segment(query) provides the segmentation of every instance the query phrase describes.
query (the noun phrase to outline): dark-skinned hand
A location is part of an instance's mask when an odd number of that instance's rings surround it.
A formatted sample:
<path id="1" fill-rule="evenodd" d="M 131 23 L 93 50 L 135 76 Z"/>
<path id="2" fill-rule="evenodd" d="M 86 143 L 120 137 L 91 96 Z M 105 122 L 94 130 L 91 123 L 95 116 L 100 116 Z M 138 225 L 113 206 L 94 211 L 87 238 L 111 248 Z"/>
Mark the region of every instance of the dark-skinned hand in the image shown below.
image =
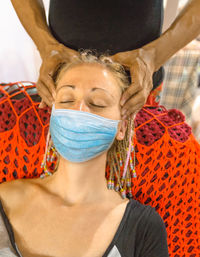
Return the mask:
<path id="1" fill-rule="evenodd" d="M 154 71 L 154 59 L 155 55 L 153 49 L 146 49 L 140 48 L 132 51 L 120 52 L 114 55 L 110 56 L 112 60 L 119 63 L 123 65 L 125 69 L 130 71 L 131 79 L 131 84 L 128 89 L 124 92 L 121 98 L 120 104 L 122 108 L 121 112 L 123 120 L 129 117 L 134 118 L 137 112 L 142 108 L 146 101 L 151 90 L 152 90 L 153 86 L 152 76 Z"/>
<path id="2" fill-rule="evenodd" d="M 52 77 L 55 71 L 60 64 L 64 62 L 69 62 L 74 58 L 78 57 L 79 53 L 76 51 L 66 47 L 64 45 L 57 43 L 59 44 L 50 45 L 47 47 L 45 53 L 41 53 L 42 59 L 42 64 L 40 68 L 40 71 L 38 80 L 36 84 L 36 86 L 38 93 L 42 99 L 41 104 L 40 102 L 39 108 L 42 108 L 47 106 L 52 107 L 52 103 L 55 98 L 55 85 L 53 80 Z"/>

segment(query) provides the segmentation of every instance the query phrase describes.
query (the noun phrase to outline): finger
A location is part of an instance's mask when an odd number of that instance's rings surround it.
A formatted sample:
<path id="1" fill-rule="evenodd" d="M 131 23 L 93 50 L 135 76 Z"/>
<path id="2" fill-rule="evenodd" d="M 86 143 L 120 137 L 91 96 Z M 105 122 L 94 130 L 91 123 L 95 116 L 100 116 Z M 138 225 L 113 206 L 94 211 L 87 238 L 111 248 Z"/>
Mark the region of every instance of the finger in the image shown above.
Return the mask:
<path id="1" fill-rule="evenodd" d="M 139 104 L 144 105 L 147 97 L 145 95 L 143 91 L 144 90 L 140 91 L 135 94 L 126 102 L 122 108 L 122 111 L 121 109 L 122 113 L 126 112 L 123 110 L 127 110 L 131 108 L 131 107 L 134 108 L 134 106 L 135 106 Z"/>
<path id="2" fill-rule="evenodd" d="M 129 87 L 123 94 L 121 99 L 120 104 L 122 106 L 135 94 L 143 89 L 143 86 L 144 74 L 140 68 L 139 70 L 139 66 L 136 62 L 136 64 L 130 68 L 131 81 L 131 85 Z"/>
<path id="3" fill-rule="evenodd" d="M 46 104 L 42 99 L 42 101 L 39 105 L 38 107 L 41 109 L 49 106 L 47 105 Z M 49 109 L 47 109 L 49 114 L 51 114 L 51 109 L 47 108 Z"/>
<path id="4" fill-rule="evenodd" d="M 135 120 L 137 112 L 136 114 L 136 112 L 130 115 L 131 120 L 132 119 Z"/>
<path id="5" fill-rule="evenodd" d="M 139 91 L 134 95 L 126 102 L 121 111 L 123 115 L 129 115 L 133 112 L 135 112 L 137 108 L 138 105 L 140 110 L 146 102 L 150 92 L 151 88 L 151 80 L 150 82 L 144 79 L 147 77 L 144 77 L 143 86 L 144 84 L 144 89 L 143 89 Z"/>
<path id="6" fill-rule="evenodd" d="M 145 104 L 146 99 L 143 93 L 143 91 L 141 91 L 139 92 L 126 102 L 126 103 L 123 107 L 121 111 L 121 112 L 124 117 L 125 113 L 127 116 L 131 114 L 132 113 L 134 113 L 138 108 L 138 106 L 141 107 Z"/>
<path id="7" fill-rule="evenodd" d="M 51 92 L 50 92 L 48 87 L 46 87 L 46 85 L 42 82 L 44 81 L 39 80 L 36 84 L 36 86 L 38 93 L 42 99 L 43 98 L 45 97 L 49 98 L 50 101 L 54 101 L 54 98 L 52 96 Z"/>
<path id="8" fill-rule="evenodd" d="M 48 98 L 44 98 L 44 101 L 43 99 L 45 106 L 42 108 L 47 107 L 53 108 L 52 107 L 53 103 L 51 100 L 50 102 Z"/>
<path id="9" fill-rule="evenodd" d="M 132 63 L 133 59 L 134 57 L 135 59 L 136 54 L 137 53 L 133 54 L 133 51 L 127 51 L 125 52 L 119 52 L 109 57 L 115 62 L 118 62 L 124 66 L 126 67 L 130 67 L 130 63 Z"/>
<path id="10" fill-rule="evenodd" d="M 42 101 L 46 103 L 45 104 L 49 106 L 50 107 L 52 107 L 52 105 L 54 101 L 55 100 L 51 99 L 45 95 L 43 93 L 42 96 Z M 40 90 L 41 90 L 39 87 L 38 92 L 41 96 L 41 94 Z"/>
<path id="11" fill-rule="evenodd" d="M 135 113 L 139 111 L 143 106 L 143 105 L 139 103 L 140 104 L 134 105 L 134 109 L 133 107 L 127 110 L 127 112 L 126 112 L 124 116 L 123 114 L 123 117 L 127 117 L 126 118 Z"/>
<path id="12" fill-rule="evenodd" d="M 125 115 L 121 116 L 124 118 L 122 119 L 128 119 L 130 117 L 135 117 L 136 115 L 140 110 L 143 106 L 142 106 L 139 104 L 133 107 L 135 107 L 134 111 L 133 109 L 128 111 Z"/>
<path id="13" fill-rule="evenodd" d="M 42 100 L 39 105 L 38 107 L 41 108 L 45 108 L 47 106 L 45 102 Z"/>
<path id="14" fill-rule="evenodd" d="M 41 101 L 38 107 L 39 108 L 43 108 L 43 105 Z"/>
<path id="15" fill-rule="evenodd" d="M 52 75 L 48 74 L 49 75 L 44 78 L 46 79 L 42 81 L 45 82 L 46 85 L 48 85 L 48 89 L 50 89 L 50 91 L 54 99 L 55 99 L 56 95 L 56 89 L 55 84 L 52 78 Z"/>
<path id="16" fill-rule="evenodd" d="M 141 107 L 145 104 L 145 100 L 146 100 L 144 96 L 144 95 L 139 93 L 137 96 L 136 100 L 135 97 L 131 99 L 127 102 L 126 106 L 124 106 L 125 108 L 125 112 L 122 108 L 122 110 L 123 116 L 124 114 L 129 115 L 134 112 L 138 109 L 138 106 Z"/>
<path id="17" fill-rule="evenodd" d="M 124 106 L 127 101 L 139 92 L 142 91 L 143 88 L 141 84 L 139 83 L 135 83 L 135 82 L 128 87 L 130 88 L 127 88 L 125 92 L 124 92 L 120 101 L 120 105 L 123 106 Z"/>
<path id="18" fill-rule="evenodd" d="M 56 91 L 55 84 L 51 76 L 52 76 L 50 72 L 47 76 L 45 73 L 45 76 L 41 75 L 39 79 L 40 79 L 40 80 L 43 84 L 44 85 L 45 85 L 48 90 L 55 100 L 56 95 Z"/>

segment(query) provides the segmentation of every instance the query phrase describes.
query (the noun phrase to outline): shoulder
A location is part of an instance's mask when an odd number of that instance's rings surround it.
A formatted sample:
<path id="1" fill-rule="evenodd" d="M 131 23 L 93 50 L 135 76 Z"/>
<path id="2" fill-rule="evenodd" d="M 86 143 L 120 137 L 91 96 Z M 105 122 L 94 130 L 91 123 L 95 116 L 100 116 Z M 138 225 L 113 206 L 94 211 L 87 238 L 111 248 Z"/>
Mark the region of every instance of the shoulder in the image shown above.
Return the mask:
<path id="1" fill-rule="evenodd" d="M 34 195 L 34 191 L 36 190 L 38 182 L 34 179 L 17 179 L 19 180 L 14 180 L 2 183 L 1 185 L 0 183 L 0 199 L 4 207 L 9 210 L 10 208 L 14 209 L 18 207 L 21 204 L 26 201 L 26 199 L 30 198 L 33 193 Z"/>
<path id="2" fill-rule="evenodd" d="M 131 214 L 134 218 L 132 219 L 135 220 L 137 219 L 137 222 L 141 229 L 142 226 L 146 232 L 149 231 L 154 232 L 159 231 L 165 233 L 166 228 L 163 220 L 159 213 L 155 210 L 155 208 L 149 205 L 145 205 L 136 200 L 131 200 L 132 202 Z"/>
<path id="3" fill-rule="evenodd" d="M 141 256 L 149 257 L 154 256 L 160 256 L 164 257 L 164 256 L 168 257 L 167 231 L 166 230 L 165 224 L 162 218 L 159 214 L 155 209 L 154 207 L 148 205 L 144 205 L 140 203 L 136 200 L 134 204 L 133 202 L 132 215 L 132 219 L 131 223 L 132 228 L 135 228 L 135 234 L 137 235 L 135 238 L 137 247 L 141 253 Z M 135 211 L 136 216 L 133 215 L 134 211 Z"/>

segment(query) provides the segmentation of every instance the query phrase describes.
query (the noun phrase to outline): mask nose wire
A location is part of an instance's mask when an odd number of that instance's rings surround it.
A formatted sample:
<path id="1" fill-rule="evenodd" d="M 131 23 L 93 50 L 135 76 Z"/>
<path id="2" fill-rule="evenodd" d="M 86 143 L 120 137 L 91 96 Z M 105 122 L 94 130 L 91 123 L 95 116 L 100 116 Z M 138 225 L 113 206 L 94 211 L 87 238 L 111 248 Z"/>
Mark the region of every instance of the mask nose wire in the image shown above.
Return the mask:
<path id="1" fill-rule="evenodd" d="M 83 100 L 80 105 L 80 111 L 82 111 L 83 104 Z"/>

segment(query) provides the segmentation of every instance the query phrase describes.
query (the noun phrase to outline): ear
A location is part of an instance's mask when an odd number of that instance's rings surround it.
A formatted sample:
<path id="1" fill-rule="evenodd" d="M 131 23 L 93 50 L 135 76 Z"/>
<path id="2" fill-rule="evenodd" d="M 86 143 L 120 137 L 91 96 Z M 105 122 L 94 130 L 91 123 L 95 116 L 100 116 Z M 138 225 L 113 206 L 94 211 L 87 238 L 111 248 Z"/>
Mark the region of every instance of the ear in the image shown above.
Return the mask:
<path id="1" fill-rule="evenodd" d="M 119 140 L 123 140 L 127 129 L 128 124 L 128 120 L 123 120 L 119 122 L 118 126 L 118 130 L 116 135 L 116 139 Z"/>

